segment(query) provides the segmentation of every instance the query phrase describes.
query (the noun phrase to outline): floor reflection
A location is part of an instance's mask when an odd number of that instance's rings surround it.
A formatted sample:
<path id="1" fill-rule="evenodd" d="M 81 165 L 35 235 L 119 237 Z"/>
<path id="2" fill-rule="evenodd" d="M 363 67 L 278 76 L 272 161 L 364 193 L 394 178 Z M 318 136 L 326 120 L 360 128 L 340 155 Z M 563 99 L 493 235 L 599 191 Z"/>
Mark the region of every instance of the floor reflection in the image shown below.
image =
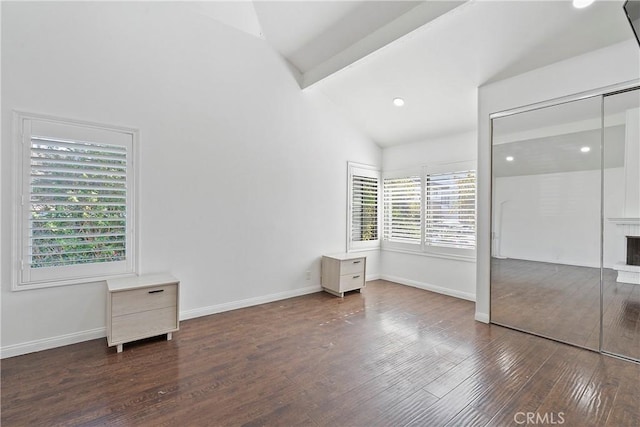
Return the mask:
<path id="1" fill-rule="evenodd" d="M 614 354 L 640 359 L 640 285 L 621 283 L 615 282 L 616 271 L 605 269 L 604 296 L 603 301 L 604 305 L 603 322 L 603 349 Z"/>
<path id="2" fill-rule="evenodd" d="M 491 317 L 493 322 L 513 327 L 566 342 L 597 350 L 599 346 L 600 316 L 600 269 L 531 261 L 492 258 Z M 640 360 L 640 286 L 616 282 L 616 271 L 609 269 L 603 269 L 604 286 L 603 293 L 603 350 Z"/>

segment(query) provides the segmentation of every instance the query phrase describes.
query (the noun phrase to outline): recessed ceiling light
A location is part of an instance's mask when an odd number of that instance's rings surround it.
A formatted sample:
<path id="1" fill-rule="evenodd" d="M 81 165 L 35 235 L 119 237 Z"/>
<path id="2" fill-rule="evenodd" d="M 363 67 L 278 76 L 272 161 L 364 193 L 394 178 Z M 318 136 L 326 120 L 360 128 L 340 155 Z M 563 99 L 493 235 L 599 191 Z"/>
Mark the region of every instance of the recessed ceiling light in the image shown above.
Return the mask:
<path id="1" fill-rule="evenodd" d="M 580 9 L 585 8 L 591 5 L 595 0 L 573 0 L 573 6 L 576 8 Z"/>
<path id="2" fill-rule="evenodd" d="M 581 146 L 580 150 L 582 153 L 586 153 L 590 151 L 591 150 L 590 147 L 586 146 L 582 147 Z"/>
<path id="3" fill-rule="evenodd" d="M 514 160 L 514 157 L 512 156 L 507 156 L 506 159 L 506 161 L 510 162 Z"/>
<path id="4" fill-rule="evenodd" d="M 405 103 L 404 99 L 398 97 L 393 99 L 393 104 L 396 106 L 400 107 L 404 105 Z"/>

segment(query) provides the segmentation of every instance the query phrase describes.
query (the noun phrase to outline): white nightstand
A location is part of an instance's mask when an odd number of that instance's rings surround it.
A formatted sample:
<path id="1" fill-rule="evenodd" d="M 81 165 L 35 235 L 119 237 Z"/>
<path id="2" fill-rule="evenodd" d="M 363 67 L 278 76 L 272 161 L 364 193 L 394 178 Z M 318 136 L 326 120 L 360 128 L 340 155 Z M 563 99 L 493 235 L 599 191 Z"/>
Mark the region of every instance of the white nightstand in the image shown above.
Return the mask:
<path id="1" fill-rule="evenodd" d="M 172 333 L 179 330 L 179 280 L 167 274 L 158 274 L 126 278 L 107 280 L 107 340 L 109 346 L 117 345 L 117 352 L 122 352 L 123 344 L 129 342 L 158 335 L 167 334 L 167 340 L 172 340 Z"/>
<path id="2" fill-rule="evenodd" d="M 339 253 L 341 254 L 325 255 L 322 258 L 321 283 L 324 290 L 336 296 L 343 297 L 345 292 L 353 290 L 359 290 L 365 287 L 366 265 L 366 257 L 358 254 L 348 253 Z"/>

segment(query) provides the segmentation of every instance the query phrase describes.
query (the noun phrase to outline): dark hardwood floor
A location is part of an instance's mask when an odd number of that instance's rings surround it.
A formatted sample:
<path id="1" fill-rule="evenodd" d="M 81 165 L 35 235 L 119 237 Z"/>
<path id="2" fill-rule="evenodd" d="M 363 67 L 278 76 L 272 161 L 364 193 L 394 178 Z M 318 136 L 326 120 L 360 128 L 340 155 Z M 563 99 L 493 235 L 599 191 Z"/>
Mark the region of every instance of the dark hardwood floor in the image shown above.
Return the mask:
<path id="1" fill-rule="evenodd" d="M 512 259 L 500 259 L 492 258 L 491 318 L 494 322 L 596 350 L 599 348 L 600 328 L 600 269 L 594 268 Z M 616 282 L 617 272 L 610 269 L 603 269 L 603 350 L 633 358 L 640 359 L 640 285 Z"/>
<path id="2" fill-rule="evenodd" d="M 2 360 L 1 426 L 97 425 L 204 426 L 493 426 L 553 424 L 572 426 L 640 426 L 640 365 L 497 326 L 474 322 L 474 303 L 383 281 L 370 282 L 362 293 L 348 293 L 343 300 L 324 292 L 182 322 L 172 342 L 159 338 L 127 345 L 120 355 L 102 339 Z"/>

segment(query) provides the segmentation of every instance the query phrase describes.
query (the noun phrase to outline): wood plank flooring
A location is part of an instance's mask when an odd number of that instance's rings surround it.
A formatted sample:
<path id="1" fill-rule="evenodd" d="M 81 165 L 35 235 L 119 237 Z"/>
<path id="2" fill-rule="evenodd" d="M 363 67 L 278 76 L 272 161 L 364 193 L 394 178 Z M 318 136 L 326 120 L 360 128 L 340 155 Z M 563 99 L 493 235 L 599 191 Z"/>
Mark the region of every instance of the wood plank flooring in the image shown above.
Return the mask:
<path id="1" fill-rule="evenodd" d="M 159 338 L 127 345 L 120 355 L 102 339 L 2 360 L 1 426 L 99 425 L 132 426 L 488 426 L 526 425 L 526 420 L 564 421 L 566 426 L 640 426 L 639 365 L 503 328 L 474 321 L 474 303 L 384 281 L 369 282 L 363 293 L 348 293 L 343 300 L 324 292 L 182 322 L 172 342 Z"/>
<path id="2" fill-rule="evenodd" d="M 511 259 L 498 259 L 492 258 L 491 318 L 494 322 L 593 349 L 599 349 L 600 319 L 600 269 L 594 268 Z M 603 349 L 612 353 L 640 359 L 640 286 L 616 282 L 617 272 L 610 269 L 603 269 Z"/>

